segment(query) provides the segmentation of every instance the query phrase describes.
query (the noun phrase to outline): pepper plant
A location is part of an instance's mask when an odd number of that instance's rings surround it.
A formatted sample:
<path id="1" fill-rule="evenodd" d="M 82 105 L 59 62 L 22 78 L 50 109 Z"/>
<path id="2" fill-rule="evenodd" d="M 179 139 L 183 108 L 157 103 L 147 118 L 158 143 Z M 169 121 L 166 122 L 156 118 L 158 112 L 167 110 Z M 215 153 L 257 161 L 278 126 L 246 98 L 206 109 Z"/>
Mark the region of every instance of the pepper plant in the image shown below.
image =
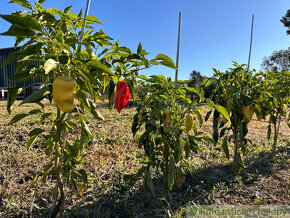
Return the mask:
<path id="1" fill-rule="evenodd" d="M 246 154 L 247 146 L 251 141 L 246 138 L 248 131 L 248 124 L 252 119 L 255 111 L 258 119 L 265 118 L 265 105 L 261 104 L 263 100 L 262 95 L 261 82 L 259 78 L 254 76 L 254 72 L 249 72 L 245 70 L 245 65 L 239 65 L 235 61 L 232 65 L 234 66 L 224 73 L 214 69 L 214 77 L 209 79 L 205 79 L 202 85 L 203 93 L 209 87 L 213 87 L 211 94 L 207 100 L 209 105 L 213 103 L 223 106 L 227 111 L 230 117 L 230 122 L 216 109 L 210 110 L 206 116 L 206 121 L 213 111 L 213 138 L 217 143 L 220 137 L 224 137 L 222 143 L 222 147 L 228 159 L 230 157 L 228 145 L 229 143 L 233 142 L 234 148 L 233 162 L 237 170 L 240 171 L 243 164 L 241 157 L 241 153 Z"/>
<path id="2" fill-rule="evenodd" d="M 87 124 L 87 114 L 91 114 L 96 119 L 104 120 L 103 116 L 97 110 L 96 103 L 98 99 L 104 100 L 104 90 L 109 86 L 110 109 L 114 103 L 115 84 L 124 78 L 127 82 L 131 93 L 134 98 L 134 82 L 139 70 L 160 64 L 175 68 L 170 58 L 160 53 L 152 61 L 146 58 L 147 53 L 140 43 L 137 49 L 137 53 L 133 53 L 129 48 L 120 46 L 118 41 L 113 43 L 111 38 L 101 30 L 95 31 L 93 24 L 103 24 L 94 16 L 88 15 L 83 19 L 81 10 L 78 14 L 71 12 L 72 5 L 62 11 L 54 8 L 45 9 L 42 5 L 46 0 L 37 0 L 32 4 L 25 0 L 11 0 L 10 3 L 16 3 L 25 8 L 25 10 L 16 12 L 9 15 L 0 15 L 0 17 L 11 23 L 10 27 L 7 32 L 0 34 L 15 37 L 15 47 L 21 44 L 20 51 L 12 54 L 4 61 L 3 66 L 13 61 L 17 60 L 15 76 L 12 80 L 17 81 L 25 81 L 39 77 L 42 78 L 41 89 L 24 99 L 20 104 L 34 104 L 36 108 L 26 113 L 16 114 L 7 124 L 11 125 L 26 117 L 33 115 L 38 116 L 39 125 L 31 130 L 26 144 L 28 150 L 38 139 L 42 144 L 43 150 L 49 159 L 49 163 L 44 168 L 34 179 L 35 185 L 40 177 L 45 183 L 48 177 L 55 175 L 57 195 L 55 208 L 51 216 L 63 217 L 65 205 L 65 186 L 70 186 L 78 195 L 82 196 L 85 186 L 88 181 L 88 173 L 78 165 L 85 162 L 85 150 L 90 148 L 88 143 L 94 136 Z M 30 86 L 19 86 L 8 90 L 7 112 L 13 112 L 13 105 L 19 93 Z M 47 110 L 41 100 L 46 99 L 56 104 L 56 112 Z M 47 129 L 40 126 L 43 121 L 51 122 L 51 128 Z M 85 20 L 87 24 L 83 26 Z"/>
<path id="3" fill-rule="evenodd" d="M 191 153 L 201 150 L 199 143 L 204 141 L 213 142 L 211 137 L 203 135 L 199 128 L 203 123 L 204 119 L 200 112 L 201 108 L 198 105 L 205 99 L 194 88 L 186 86 L 186 82 L 179 80 L 176 84 L 169 78 L 166 79 L 163 75 L 154 75 L 149 78 L 145 76 L 140 76 L 140 82 L 142 88 L 138 95 L 136 102 L 137 108 L 133 119 L 132 130 L 134 136 L 138 131 L 141 135 L 139 138 L 139 147 L 144 149 L 146 157 L 143 165 L 135 175 L 131 175 L 127 177 L 128 179 L 134 177 L 144 175 L 144 180 L 145 186 L 151 191 L 154 197 L 154 190 L 151 173 L 152 169 L 161 170 L 163 174 L 163 193 L 166 199 L 170 200 L 170 196 L 169 191 L 172 190 L 174 183 L 179 188 L 185 180 L 185 174 L 184 170 L 190 165 L 188 161 Z M 198 97 L 193 102 L 186 94 L 187 91 L 194 92 Z M 193 115 L 196 118 L 194 122 Z"/>
<path id="4" fill-rule="evenodd" d="M 280 73 L 272 71 L 273 72 L 262 73 L 261 75 L 263 79 L 262 81 L 262 85 L 264 89 L 264 95 L 266 110 L 267 115 L 269 115 L 268 135 L 268 140 L 271 137 L 272 127 L 274 128 L 274 140 L 272 148 L 272 152 L 275 153 L 277 145 L 278 137 L 279 133 L 280 125 L 282 121 L 282 117 L 286 117 L 287 115 L 287 108 L 289 108 L 290 102 L 290 73 L 285 71 Z M 287 116 L 290 117 L 290 114 Z M 289 122 L 288 125 L 289 127 Z"/>

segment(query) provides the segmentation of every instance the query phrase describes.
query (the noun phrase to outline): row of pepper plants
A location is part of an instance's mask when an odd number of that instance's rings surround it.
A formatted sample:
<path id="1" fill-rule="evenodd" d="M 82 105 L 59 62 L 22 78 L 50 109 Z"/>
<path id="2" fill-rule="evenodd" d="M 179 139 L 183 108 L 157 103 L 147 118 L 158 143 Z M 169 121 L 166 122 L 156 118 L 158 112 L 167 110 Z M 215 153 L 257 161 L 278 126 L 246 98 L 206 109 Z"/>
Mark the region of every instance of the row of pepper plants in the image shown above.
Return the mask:
<path id="1" fill-rule="evenodd" d="M 290 77 L 289 72 L 270 72 L 266 73 L 246 70 L 246 65 L 238 65 L 235 61 L 226 73 L 214 69 L 214 76 L 203 81 L 200 92 L 187 85 L 189 81 L 181 81 L 173 82 L 161 75 L 154 75 L 149 78 L 143 76 L 139 76 L 142 89 L 138 94 L 136 113 L 133 120 L 132 127 L 133 136 L 140 131 L 139 148 L 144 148 L 146 159 L 143 165 L 135 175 L 127 175 L 128 179 L 144 175 L 144 183 L 146 188 L 151 191 L 154 197 L 154 188 L 151 176 L 152 169 L 163 172 L 163 192 L 165 197 L 170 200 L 169 190 L 172 190 L 173 185 L 180 187 L 185 179 L 185 171 L 190 168 L 190 158 L 194 152 L 202 151 L 201 146 L 204 142 L 218 145 L 221 139 L 221 146 L 228 160 L 231 156 L 229 147 L 233 145 L 233 170 L 239 174 L 244 165 L 242 157 L 246 155 L 252 143 L 247 137 L 249 123 L 255 113 L 257 121 L 268 120 L 268 127 L 267 136 L 270 140 L 272 125 L 274 129 L 274 139 L 272 151 L 275 154 L 280 124 L 282 117 L 286 117 L 290 102 Z M 212 137 L 206 136 L 201 130 L 202 124 L 207 121 L 212 114 L 212 122 L 213 132 Z M 209 107 L 205 117 L 199 112 L 206 109 L 205 104 Z M 191 100 L 188 93 L 194 93 L 195 97 Z"/>
<path id="2" fill-rule="evenodd" d="M 149 60 L 140 42 L 135 53 L 128 48 L 119 45 L 119 41 L 115 42 L 101 30 L 95 31 L 93 25 L 102 24 L 95 16 L 87 15 L 84 19 L 81 11 L 77 14 L 71 12 L 71 6 L 62 10 L 51 8 L 45 9 L 42 5 L 46 0 L 39 0 L 33 5 L 25 0 L 10 0 L 24 7 L 29 11 L 18 11 L 9 15 L 0 15 L 4 19 L 12 25 L 3 35 L 16 37 L 15 46 L 22 44 L 21 49 L 7 58 L 2 65 L 17 60 L 17 69 L 14 81 L 24 81 L 41 76 L 43 88 L 24 99 L 20 104 L 34 104 L 36 108 L 26 113 L 17 114 L 10 120 L 9 126 L 28 116 L 34 115 L 39 117 L 38 123 L 45 121 L 51 122 L 51 129 L 43 129 L 40 125 L 29 132 L 27 149 L 38 140 L 44 140 L 43 149 L 50 161 L 35 178 L 34 183 L 41 177 L 44 183 L 48 177 L 55 175 L 57 195 L 52 216 L 62 217 L 65 209 L 65 186 L 71 186 L 77 194 L 82 195 L 88 179 L 87 172 L 78 166 L 85 161 L 85 150 L 90 149 L 89 142 L 94 136 L 87 125 L 87 114 L 92 114 L 95 119 L 105 120 L 98 111 L 96 105 L 97 100 L 104 100 L 104 92 L 108 90 L 109 107 L 112 111 L 114 105 L 119 114 L 131 97 L 135 99 L 134 87 L 137 83 L 137 77 L 142 88 L 136 100 L 136 113 L 133 119 L 132 129 L 133 135 L 140 131 L 139 146 L 144 148 L 146 159 L 136 175 L 127 175 L 127 179 L 144 175 L 145 186 L 154 194 L 151 171 L 155 169 L 163 172 L 163 194 L 170 201 L 169 192 L 175 184 L 179 188 L 184 181 L 186 168 L 190 167 L 189 157 L 200 150 L 200 144 L 204 142 L 217 143 L 220 137 L 224 137 L 222 147 L 229 158 L 228 144 L 233 140 L 234 148 L 234 163 L 241 168 L 241 151 L 244 152 L 248 141 L 245 137 L 247 133 L 247 125 L 255 111 L 258 119 L 264 118 L 270 113 L 269 129 L 274 126 L 276 136 L 279 131 L 279 126 L 289 104 L 289 72 L 282 75 L 259 73 L 254 76 L 236 63 L 230 72 L 224 73 L 215 70 L 215 78 L 203 81 L 201 93 L 186 85 L 188 81 L 180 81 L 174 82 L 163 76 L 139 76 L 139 71 L 157 65 L 162 65 L 175 69 L 175 64 L 167 55 L 159 54 L 153 59 Z M 10 88 L 7 104 L 7 111 L 11 113 L 18 94 L 27 87 Z M 209 117 L 213 110 L 213 137 L 205 136 L 199 129 Z M 56 113 L 46 110 L 43 99 L 48 99 L 56 105 Z M 202 103 L 206 103 L 211 110 L 204 118 L 200 112 Z M 188 97 L 187 92 L 194 92 L 196 97 L 192 100 Z M 211 94 L 204 98 L 209 89 Z M 36 60 L 40 65 L 32 65 Z M 87 29 L 81 34 L 83 28 Z M 283 92 L 278 90 L 283 87 Z M 227 134 L 231 131 L 232 135 Z"/>
<path id="3" fill-rule="evenodd" d="M 202 91 L 208 97 L 208 101 L 212 101 L 224 107 L 227 111 L 230 117 L 230 122 L 216 110 L 210 110 L 206 116 L 206 120 L 213 111 L 213 138 L 215 142 L 222 138 L 222 147 L 227 157 L 230 157 L 228 145 L 232 143 L 234 147 L 233 161 L 238 172 L 242 169 L 243 163 L 241 158 L 241 154 L 245 155 L 252 141 L 247 138 L 248 128 L 248 123 L 252 120 L 254 113 L 258 121 L 268 121 L 267 139 L 271 139 L 272 127 L 274 128 L 274 137 L 272 149 L 272 153 L 275 155 L 280 125 L 283 117 L 289 120 L 290 115 L 289 110 L 287 115 L 287 110 L 290 104 L 290 72 L 265 72 L 248 71 L 245 69 L 246 65 L 239 65 L 233 61 L 233 67 L 224 73 L 214 69 L 214 77 L 203 80 Z M 290 129 L 290 123 L 286 120 L 286 121 Z"/>

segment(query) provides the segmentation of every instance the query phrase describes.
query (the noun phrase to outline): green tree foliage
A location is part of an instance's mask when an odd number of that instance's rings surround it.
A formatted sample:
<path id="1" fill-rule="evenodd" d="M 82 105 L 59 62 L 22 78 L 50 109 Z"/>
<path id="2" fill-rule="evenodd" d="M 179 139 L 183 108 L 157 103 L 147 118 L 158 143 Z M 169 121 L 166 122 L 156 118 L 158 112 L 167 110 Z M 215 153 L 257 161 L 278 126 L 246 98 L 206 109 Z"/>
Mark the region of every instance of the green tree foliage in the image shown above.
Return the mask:
<path id="1" fill-rule="evenodd" d="M 280 21 L 284 24 L 284 26 L 288 28 L 286 32 L 289 36 L 290 34 L 290 9 L 288 9 L 285 15 L 285 17 L 284 15 Z"/>
<path id="2" fill-rule="evenodd" d="M 274 51 L 273 54 L 268 57 L 264 57 L 263 61 L 261 65 L 262 68 L 267 71 L 272 71 L 272 70 L 280 72 L 289 70 L 290 68 L 290 47 L 288 47 L 288 49 L 283 50 L 283 49 L 278 51 Z"/>
<path id="3" fill-rule="evenodd" d="M 198 91 L 200 91 L 201 85 L 203 81 L 206 77 L 201 75 L 202 74 L 198 71 L 194 70 L 190 73 L 190 76 L 187 84 L 188 86 L 193 88 Z M 186 92 L 191 95 L 191 100 L 193 100 L 196 95 L 194 92 Z"/>
<path id="4" fill-rule="evenodd" d="M 203 81 L 206 77 L 201 75 L 202 74 L 198 71 L 193 70 L 190 75 L 190 82 L 188 84 L 189 87 L 192 87 L 199 91 L 202 83 Z"/>

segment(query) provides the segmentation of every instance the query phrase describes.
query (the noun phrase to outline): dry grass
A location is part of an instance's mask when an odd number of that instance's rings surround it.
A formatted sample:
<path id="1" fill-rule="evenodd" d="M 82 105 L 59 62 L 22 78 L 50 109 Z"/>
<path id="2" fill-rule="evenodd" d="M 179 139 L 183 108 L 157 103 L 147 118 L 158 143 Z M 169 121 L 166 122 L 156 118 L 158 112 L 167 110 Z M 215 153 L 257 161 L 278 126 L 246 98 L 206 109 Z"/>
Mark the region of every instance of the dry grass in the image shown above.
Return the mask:
<path id="1" fill-rule="evenodd" d="M 79 197 L 73 194 L 71 189 L 67 189 L 68 196 L 66 200 L 67 204 L 66 216 L 73 217 L 157 217 L 165 217 L 168 210 L 175 214 L 180 213 L 186 205 L 199 202 L 205 204 L 290 204 L 289 191 L 289 166 L 289 129 L 284 122 L 280 130 L 279 152 L 275 158 L 271 158 L 269 151 L 272 142 L 266 140 L 267 123 L 254 120 L 249 124 L 249 138 L 255 142 L 253 147 L 249 147 L 248 156 L 244 158 L 247 166 L 240 175 L 234 175 L 231 170 L 230 161 L 226 160 L 220 146 L 202 145 L 204 152 L 191 156 L 192 169 L 188 171 L 185 183 L 180 189 L 175 189 L 171 192 L 173 200 L 170 204 L 162 200 L 161 185 L 161 179 L 157 174 L 153 182 L 156 189 L 157 199 L 152 199 L 149 193 L 143 188 L 141 179 L 132 185 L 126 183 L 123 179 L 124 175 L 136 172 L 141 165 L 143 155 L 143 151 L 137 147 L 137 139 L 132 137 L 131 130 L 131 123 L 135 108 L 124 109 L 121 114 L 108 111 L 106 103 L 99 103 L 100 111 L 106 119 L 106 122 L 89 119 L 88 125 L 96 136 L 90 143 L 91 150 L 88 151 L 87 160 L 83 165 L 89 173 L 90 179 L 83 197 Z M 40 182 L 34 187 L 32 181 L 37 172 L 41 171 L 48 160 L 41 148 L 41 141 L 37 142 L 29 151 L 24 147 L 29 131 L 37 125 L 35 117 L 27 118 L 12 126 L 6 125 L 13 116 L 6 113 L 6 102 L 0 102 L 0 191 L 0 217 L 25 217 L 31 215 L 35 217 L 47 217 L 54 205 L 55 181 L 52 176 L 45 185 Z M 20 107 L 14 106 L 14 111 L 21 112 L 28 112 L 32 107 L 24 105 Z M 211 134 L 211 119 L 202 128 L 207 134 Z M 46 103 L 47 111 L 55 111 L 54 107 Z M 42 128 L 50 128 L 50 123 L 42 123 Z"/>

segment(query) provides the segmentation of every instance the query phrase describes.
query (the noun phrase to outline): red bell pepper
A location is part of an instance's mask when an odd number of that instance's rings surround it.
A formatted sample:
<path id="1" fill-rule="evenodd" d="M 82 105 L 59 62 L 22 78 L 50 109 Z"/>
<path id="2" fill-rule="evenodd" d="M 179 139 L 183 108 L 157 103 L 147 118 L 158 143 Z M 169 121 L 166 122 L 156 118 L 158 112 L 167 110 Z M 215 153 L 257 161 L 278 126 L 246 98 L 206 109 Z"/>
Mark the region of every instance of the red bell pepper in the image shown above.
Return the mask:
<path id="1" fill-rule="evenodd" d="M 126 106 L 128 102 L 130 97 L 130 93 L 129 88 L 126 81 L 119 81 L 116 88 L 115 105 L 115 107 L 119 113 L 120 113 L 122 109 Z"/>

